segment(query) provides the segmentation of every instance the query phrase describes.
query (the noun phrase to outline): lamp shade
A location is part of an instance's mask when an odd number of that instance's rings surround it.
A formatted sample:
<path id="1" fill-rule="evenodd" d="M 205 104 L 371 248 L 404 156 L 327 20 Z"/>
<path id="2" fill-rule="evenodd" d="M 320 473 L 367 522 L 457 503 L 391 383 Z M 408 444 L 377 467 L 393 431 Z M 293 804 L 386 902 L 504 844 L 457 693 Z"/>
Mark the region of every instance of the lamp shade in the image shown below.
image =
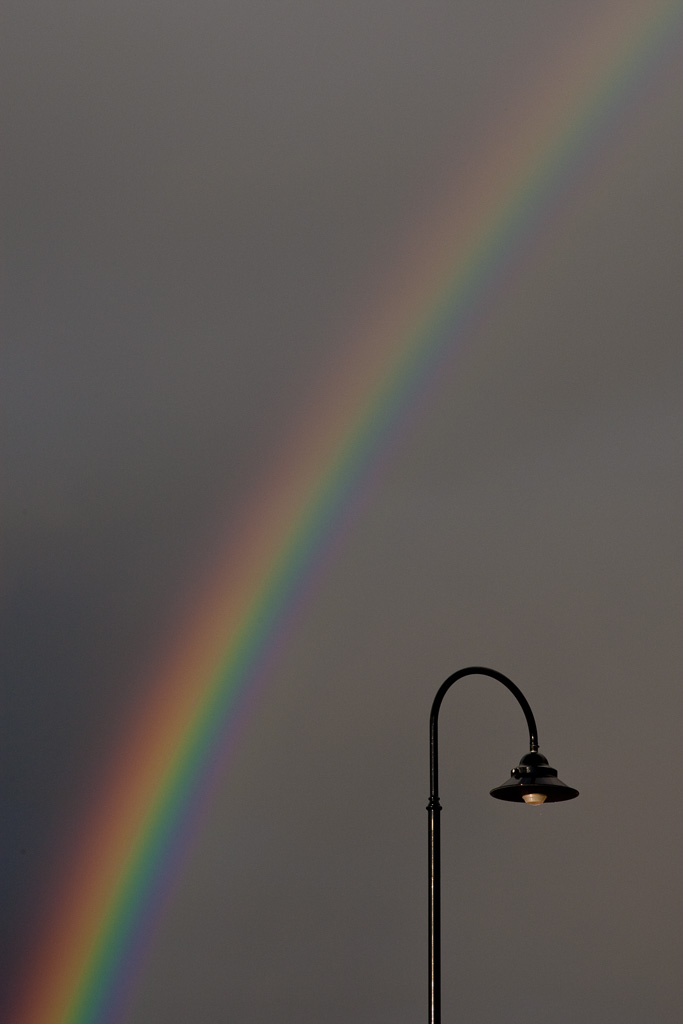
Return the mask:
<path id="1" fill-rule="evenodd" d="M 530 803 L 557 802 L 572 799 L 579 795 L 577 790 L 561 782 L 557 776 L 557 771 L 550 766 L 546 758 L 540 753 L 533 751 L 521 757 L 519 765 L 512 769 L 510 779 L 490 791 L 490 795 L 501 800 Z"/>

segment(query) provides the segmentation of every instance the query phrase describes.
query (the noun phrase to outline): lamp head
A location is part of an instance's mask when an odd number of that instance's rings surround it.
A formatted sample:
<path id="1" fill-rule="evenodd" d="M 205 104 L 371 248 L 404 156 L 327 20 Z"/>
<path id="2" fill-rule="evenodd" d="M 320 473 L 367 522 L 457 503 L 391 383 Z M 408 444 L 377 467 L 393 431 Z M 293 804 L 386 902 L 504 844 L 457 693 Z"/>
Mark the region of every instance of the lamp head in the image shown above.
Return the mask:
<path id="1" fill-rule="evenodd" d="M 557 802 L 572 799 L 579 795 L 577 790 L 566 785 L 558 779 L 556 770 L 551 767 L 543 755 L 534 750 L 522 757 L 518 766 L 511 770 L 511 778 L 490 791 L 491 796 L 503 800 L 537 805 L 547 802 Z"/>

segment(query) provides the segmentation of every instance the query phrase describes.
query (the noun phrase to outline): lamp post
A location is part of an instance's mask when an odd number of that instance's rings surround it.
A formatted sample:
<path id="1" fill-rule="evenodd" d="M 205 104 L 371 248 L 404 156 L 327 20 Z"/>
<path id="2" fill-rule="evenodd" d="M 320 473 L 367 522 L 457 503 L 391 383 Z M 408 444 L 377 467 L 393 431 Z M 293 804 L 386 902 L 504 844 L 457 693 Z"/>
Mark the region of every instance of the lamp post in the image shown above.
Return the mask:
<path id="1" fill-rule="evenodd" d="M 539 753 L 536 723 L 529 704 L 519 688 L 509 679 L 497 671 L 481 667 L 469 667 L 458 671 L 449 676 L 436 693 L 430 713 L 430 795 L 428 807 L 429 889 L 428 893 L 429 961 L 429 1024 L 441 1024 L 440 962 L 441 958 L 440 923 L 440 805 L 438 793 L 438 714 L 445 694 L 456 681 L 470 674 L 485 675 L 497 680 L 515 696 L 525 716 L 529 732 L 530 750 L 511 771 L 511 778 L 490 791 L 491 796 L 504 800 L 536 805 L 567 800 L 578 796 L 578 791 L 564 784 L 558 779 L 556 770 L 550 767 L 546 758 Z"/>

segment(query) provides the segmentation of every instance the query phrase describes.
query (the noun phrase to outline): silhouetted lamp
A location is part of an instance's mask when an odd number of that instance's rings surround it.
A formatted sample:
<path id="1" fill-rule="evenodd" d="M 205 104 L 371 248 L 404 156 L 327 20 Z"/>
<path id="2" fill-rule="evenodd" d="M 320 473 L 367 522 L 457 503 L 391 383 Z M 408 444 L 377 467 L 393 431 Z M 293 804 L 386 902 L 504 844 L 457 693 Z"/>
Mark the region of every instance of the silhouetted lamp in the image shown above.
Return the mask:
<path id="1" fill-rule="evenodd" d="M 429 1024 L 441 1024 L 440 971 L 440 836 L 439 815 L 441 808 L 438 795 L 438 714 L 445 693 L 458 679 L 471 674 L 480 674 L 496 679 L 515 696 L 525 716 L 529 732 L 530 750 L 511 771 L 511 777 L 499 786 L 490 791 L 491 796 L 502 800 L 533 805 L 564 801 L 578 796 L 578 791 L 561 782 L 545 757 L 539 753 L 536 723 L 528 702 L 518 687 L 505 676 L 497 671 L 481 667 L 470 667 L 458 671 L 447 678 L 435 695 L 430 716 L 430 799 L 427 809 L 429 813 Z"/>

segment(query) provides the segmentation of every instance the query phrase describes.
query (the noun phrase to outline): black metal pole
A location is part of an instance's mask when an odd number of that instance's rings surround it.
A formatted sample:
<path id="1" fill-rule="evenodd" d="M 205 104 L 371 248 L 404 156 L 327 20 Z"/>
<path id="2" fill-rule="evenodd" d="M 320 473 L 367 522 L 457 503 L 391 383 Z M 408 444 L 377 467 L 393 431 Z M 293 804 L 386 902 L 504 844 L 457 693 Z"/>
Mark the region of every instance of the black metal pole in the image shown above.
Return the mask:
<path id="1" fill-rule="evenodd" d="M 441 1024 L 441 950 L 440 927 L 440 813 L 441 809 L 438 793 L 438 716 L 441 704 L 448 689 L 459 679 L 470 674 L 479 674 L 494 678 L 512 692 L 524 712 L 529 731 L 530 750 L 536 752 L 538 748 L 537 728 L 530 706 L 519 688 L 500 672 L 482 667 L 470 667 L 458 671 L 449 676 L 436 693 L 430 715 L 430 796 L 427 808 L 428 812 L 429 886 L 428 892 L 429 966 L 429 1024 Z"/>

